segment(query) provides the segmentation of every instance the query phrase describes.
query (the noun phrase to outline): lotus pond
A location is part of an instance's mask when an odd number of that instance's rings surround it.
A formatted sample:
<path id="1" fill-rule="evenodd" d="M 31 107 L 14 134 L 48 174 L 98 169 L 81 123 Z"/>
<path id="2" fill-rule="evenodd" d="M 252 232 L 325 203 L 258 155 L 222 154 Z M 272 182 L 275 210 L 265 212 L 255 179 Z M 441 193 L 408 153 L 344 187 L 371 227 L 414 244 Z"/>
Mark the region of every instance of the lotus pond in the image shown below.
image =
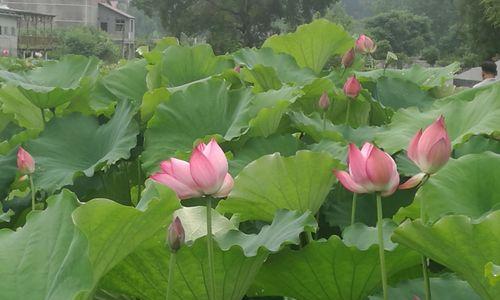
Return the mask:
<path id="1" fill-rule="evenodd" d="M 105 299 L 199 299 L 222 300 L 256 299 L 339 300 L 417 299 L 458 300 L 500 300 L 500 82 L 476 89 L 459 89 L 450 84 L 459 64 L 436 68 L 412 67 L 404 70 L 390 68 L 395 57 L 389 55 L 383 68 L 375 68 L 369 52 L 377 45 L 367 37 L 354 38 L 339 26 L 321 19 L 299 27 L 296 32 L 268 38 L 261 48 L 246 48 L 224 55 L 215 55 L 210 45 L 180 46 L 175 38 L 163 38 L 153 49 L 139 48 L 140 58 L 109 67 L 92 57 L 73 56 L 14 69 L 2 65 L 0 96 L 0 262 L 0 300 Z"/>

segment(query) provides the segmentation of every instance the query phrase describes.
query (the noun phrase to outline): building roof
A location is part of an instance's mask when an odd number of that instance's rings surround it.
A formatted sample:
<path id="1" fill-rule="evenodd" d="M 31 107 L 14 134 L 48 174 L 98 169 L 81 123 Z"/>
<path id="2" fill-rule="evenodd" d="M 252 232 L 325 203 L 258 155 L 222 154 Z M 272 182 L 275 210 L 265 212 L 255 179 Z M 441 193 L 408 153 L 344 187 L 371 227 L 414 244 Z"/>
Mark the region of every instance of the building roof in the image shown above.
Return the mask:
<path id="1" fill-rule="evenodd" d="M 101 2 L 99 2 L 99 6 L 100 5 L 109 9 L 127 18 L 131 19 L 135 19 L 135 17 L 126 13 L 122 11 L 117 8 L 114 7 L 109 4 Z"/>
<path id="2" fill-rule="evenodd" d="M 9 8 L 7 5 L 0 5 L 0 14 L 7 15 L 19 16 L 26 15 L 40 16 L 51 17 L 55 17 L 55 15 L 48 14 L 35 12 L 22 10 Z"/>

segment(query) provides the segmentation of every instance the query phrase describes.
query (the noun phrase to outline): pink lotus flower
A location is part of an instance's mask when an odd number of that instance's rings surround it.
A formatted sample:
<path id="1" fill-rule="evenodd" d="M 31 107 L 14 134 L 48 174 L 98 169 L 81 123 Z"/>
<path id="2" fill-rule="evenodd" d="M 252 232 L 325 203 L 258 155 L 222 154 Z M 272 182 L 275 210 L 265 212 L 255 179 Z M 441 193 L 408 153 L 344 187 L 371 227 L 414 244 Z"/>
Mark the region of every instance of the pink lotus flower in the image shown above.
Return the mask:
<path id="1" fill-rule="evenodd" d="M 185 242 L 185 232 L 180 219 L 178 218 L 180 217 L 175 217 L 175 218 L 168 228 L 168 232 L 167 241 L 170 248 L 172 252 L 177 252 Z"/>
<path id="2" fill-rule="evenodd" d="M 349 172 L 334 170 L 334 173 L 343 186 L 354 193 L 366 193 L 381 192 L 382 196 L 389 196 L 395 192 L 399 184 L 399 176 L 395 162 L 390 155 L 369 143 L 365 143 L 360 151 L 354 144 L 349 144 L 348 162 Z"/>
<path id="3" fill-rule="evenodd" d="M 177 196 L 181 199 L 186 199 L 206 195 L 210 195 L 216 197 L 226 197 L 231 190 L 234 184 L 233 178 L 228 172 L 228 165 L 227 160 L 223 151 L 213 138 L 207 145 L 201 143 L 194 149 L 189 162 L 173 158 L 160 164 L 162 171 L 151 175 L 152 179 L 167 186 L 176 192 Z"/>
<path id="4" fill-rule="evenodd" d="M 32 174 L 34 173 L 35 169 L 35 162 L 32 156 L 25 150 L 21 147 L 19 147 L 17 154 L 17 166 L 19 170 L 23 175 Z"/>
<path id="5" fill-rule="evenodd" d="M 355 53 L 354 48 L 352 48 L 344 54 L 341 61 L 342 65 L 346 68 L 349 68 L 353 63 L 355 59 Z"/>
<path id="6" fill-rule="evenodd" d="M 359 94 L 361 90 L 361 85 L 354 75 L 348 78 L 343 87 L 344 94 L 349 97 L 352 98 L 356 98 Z"/>
<path id="7" fill-rule="evenodd" d="M 322 109 L 327 111 L 330 105 L 330 100 L 326 91 L 324 91 L 321 96 L 318 102 L 318 106 Z"/>
<path id="8" fill-rule="evenodd" d="M 452 151 L 451 142 L 445 126 L 444 117 L 440 116 L 438 119 L 424 130 L 420 129 L 411 140 L 408 147 L 408 157 L 419 167 L 422 172 L 414 176 L 400 186 L 400 189 L 409 189 L 419 184 L 426 174 L 430 175 L 435 173 L 445 165 L 449 159 Z"/>
<path id="9" fill-rule="evenodd" d="M 375 43 L 367 36 L 363 34 L 356 41 L 356 50 L 364 54 L 373 53 L 376 51 L 377 47 Z"/>

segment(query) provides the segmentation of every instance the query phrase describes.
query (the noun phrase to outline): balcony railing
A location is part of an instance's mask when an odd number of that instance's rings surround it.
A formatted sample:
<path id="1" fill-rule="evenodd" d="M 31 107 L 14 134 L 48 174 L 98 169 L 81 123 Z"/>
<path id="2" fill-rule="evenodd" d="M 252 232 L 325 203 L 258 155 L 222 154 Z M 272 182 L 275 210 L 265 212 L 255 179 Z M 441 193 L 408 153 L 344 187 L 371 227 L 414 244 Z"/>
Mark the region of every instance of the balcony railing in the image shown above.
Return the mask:
<path id="1" fill-rule="evenodd" d="M 53 48 L 55 43 L 55 38 L 51 36 L 43 36 L 25 35 L 21 35 L 19 36 L 18 37 L 18 49 L 35 50 L 48 50 Z"/>

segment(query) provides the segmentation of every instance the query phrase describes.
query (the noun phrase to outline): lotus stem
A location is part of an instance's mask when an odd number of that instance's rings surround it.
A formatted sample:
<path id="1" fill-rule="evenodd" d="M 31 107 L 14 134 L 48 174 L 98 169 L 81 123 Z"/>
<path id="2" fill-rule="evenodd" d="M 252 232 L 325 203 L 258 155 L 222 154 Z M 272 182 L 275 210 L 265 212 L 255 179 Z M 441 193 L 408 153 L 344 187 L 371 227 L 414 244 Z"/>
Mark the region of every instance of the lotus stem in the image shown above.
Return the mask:
<path id="1" fill-rule="evenodd" d="M 167 289 L 166 300 L 169 300 L 171 296 L 172 292 L 173 284 L 173 280 L 174 270 L 176 262 L 176 254 L 175 252 L 171 252 L 169 266 L 169 271 L 168 278 Z"/>
<path id="2" fill-rule="evenodd" d="M 431 300 L 431 289 L 430 282 L 427 259 L 425 255 L 421 255 L 421 259 L 423 278 L 424 282 L 425 298 L 427 300 Z M 420 217 L 423 225 L 424 223 L 424 226 L 426 222 L 426 218 L 423 199 L 422 198 L 420 205 Z M 418 187 L 418 189 L 425 184 L 425 183 L 428 179 L 430 175 L 426 174 L 420 183 Z"/>
<path id="3" fill-rule="evenodd" d="M 357 203 L 357 193 L 353 193 L 352 202 L 351 220 L 351 224 L 352 226 L 355 222 L 356 209 Z"/>
<path id="4" fill-rule="evenodd" d="M 35 193 L 36 193 L 32 175 L 27 176 L 29 177 L 31 193 L 31 198 L 32 210 L 34 211 L 36 209 L 35 206 Z"/>
<path id="5" fill-rule="evenodd" d="M 382 280 L 383 296 L 383 300 L 388 300 L 388 294 L 387 277 L 385 261 L 384 245 L 383 228 L 383 220 L 382 207 L 381 194 L 377 192 L 376 196 L 377 200 L 377 223 L 378 237 L 379 251 L 380 267 Z"/>
<path id="6" fill-rule="evenodd" d="M 326 112 L 327 111 L 323 112 L 323 131 L 326 131 Z"/>
<path id="7" fill-rule="evenodd" d="M 209 271 L 209 288 L 208 295 L 210 300 L 214 300 L 215 294 L 215 281 L 214 260 L 213 247 L 212 224 L 211 210 L 212 208 L 212 200 L 209 196 L 207 199 L 207 242 L 208 263 Z"/>
<path id="8" fill-rule="evenodd" d="M 348 99 L 347 102 L 346 116 L 345 123 L 347 125 L 349 125 L 349 117 L 350 113 L 351 99 Z"/>

